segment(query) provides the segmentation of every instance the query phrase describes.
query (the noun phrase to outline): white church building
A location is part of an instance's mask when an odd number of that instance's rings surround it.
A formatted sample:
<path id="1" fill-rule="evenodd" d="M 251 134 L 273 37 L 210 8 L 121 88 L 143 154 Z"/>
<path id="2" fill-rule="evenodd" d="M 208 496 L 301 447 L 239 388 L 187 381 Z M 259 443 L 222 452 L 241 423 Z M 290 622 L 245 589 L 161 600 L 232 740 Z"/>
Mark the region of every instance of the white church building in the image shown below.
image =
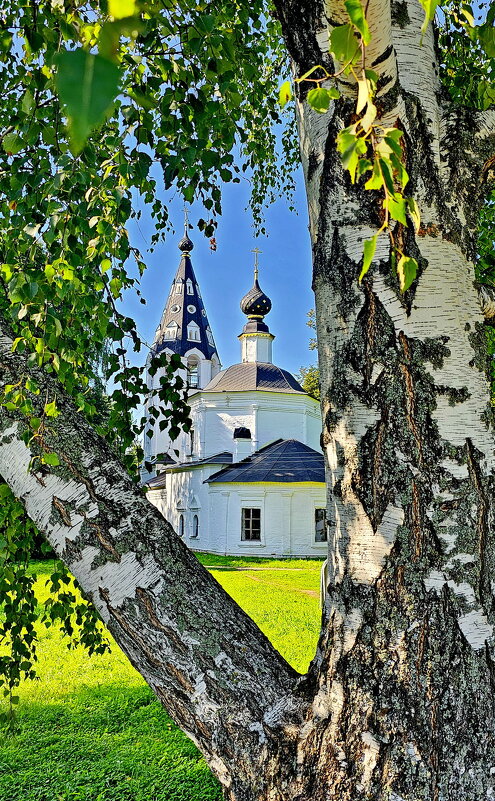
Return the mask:
<path id="1" fill-rule="evenodd" d="M 180 354 L 184 365 L 184 377 L 188 382 L 192 425 L 189 433 L 182 432 L 175 442 L 156 423 L 145 437 L 145 461 L 153 463 L 154 473 L 143 475 L 150 500 L 194 550 L 230 555 L 322 557 L 326 555 L 327 537 L 325 518 L 326 497 L 323 455 L 320 446 L 321 420 L 319 402 L 307 394 L 291 374 L 272 363 L 272 344 L 274 337 L 264 320 L 271 308 L 271 301 L 260 289 L 256 263 L 254 285 L 241 301 L 241 309 L 247 319 L 239 336 L 241 361 L 222 371 L 214 340 L 191 261 L 192 242 L 186 232 L 179 245 L 182 255 L 152 347 L 154 353 Z M 148 375 L 148 388 L 158 387 L 162 369 L 153 376 Z"/>

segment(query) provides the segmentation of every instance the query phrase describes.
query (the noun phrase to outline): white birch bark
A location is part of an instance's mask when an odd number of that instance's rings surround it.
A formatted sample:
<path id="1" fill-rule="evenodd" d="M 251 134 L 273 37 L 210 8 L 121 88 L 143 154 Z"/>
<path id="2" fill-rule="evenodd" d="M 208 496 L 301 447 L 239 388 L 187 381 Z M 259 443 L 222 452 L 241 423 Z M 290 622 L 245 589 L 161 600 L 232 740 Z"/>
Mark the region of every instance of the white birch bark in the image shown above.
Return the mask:
<path id="1" fill-rule="evenodd" d="M 334 152 L 337 131 L 351 122 L 352 103 L 337 100 L 326 115 L 317 115 L 304 100 L 309 84 L 299 84 L 297 110 L 314 256 L 314 277 L 325 450 L 330 484 L 327 622 L 312 671 L 319 690 L 300 747 L 303 753 L 323 737 L 325 745 L 314 764 L 334 777 L 325 799 L 427 799 L 491 798 L 494 793 L 493 746 L 495 739 L 493 689 L 495 526 L 493 503 L 495 443 L 488 382 L 483 369 L 483 325 L 494 314 L 491 294 L 474 283 L 475 228 L 491 154 L 495 151 L 493 111 L 481 114 L 455 109 L 442 100 L 433 29 L 419 42 L 424 13 L 417 0 L 400 3 L 369 3 L 367 17 L 373 36 L 373 67 L 381 76 L 378 86 L 380 122 L 403 128 L 410 191 L 420 206 L 422 222 L 419 234 L 396 227 L 404 249 L 421 263 L 419 278 L 404 298 L 391 271 L 389 237 L 379 238 L 374 266 L 361 286 L 357 283 L 365 240 L 379 228 L 377 195 L 351 185 Z M 277 6 L 297 77 L 305 72 L 310 53 L 317 63 L 332 65 L 324 29 L 346 21 L 343 5 L 279 2 Z M 306 23 L 313 11 L 313 39 L 306 31 L 304 52 L 297 20 Z M 349 81 L 343 93 L 348 97 L 355 91 Z"/>

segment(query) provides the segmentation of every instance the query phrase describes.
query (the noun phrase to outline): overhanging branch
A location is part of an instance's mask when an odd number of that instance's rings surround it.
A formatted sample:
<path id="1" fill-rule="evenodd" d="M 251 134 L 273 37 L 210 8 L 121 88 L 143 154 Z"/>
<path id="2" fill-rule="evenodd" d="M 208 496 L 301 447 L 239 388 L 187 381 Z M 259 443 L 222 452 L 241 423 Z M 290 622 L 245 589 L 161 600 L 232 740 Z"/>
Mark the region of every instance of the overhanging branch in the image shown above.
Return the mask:
<path id="1" fill-rule="evenodd" d="M 0 397 L 9 383 L 23 385 L 28 375 L 37 382 L 41 394 L 30 396 L 37 416 L 42 417 L 45 398 L 57 400 L 60 416 L 48 418 L 45 439 L 36 447 L 56 452 L 62 464 L 56 468 L 41 467 L 35 474 L 28 468 L 36 446 L 28 447 L 22 437 L 26 427 L 21 412 L 0 406 L 0 472 L 16 495 L 23 500 L 29 514 L 95 604 L 111 633 L 180 726 L 192 737 L 221 781 L 265 785 L 261 745 L 268 731 L 263 716 L 275 708 L 283 710 L 297 676 L 254 623 L 211 576 L 132 481 L 106 443 L 77 412 L 61 385 L 42 370 L 28 367 L 25 357 L 11 351 L 12 340 L 0 317 Z"/>

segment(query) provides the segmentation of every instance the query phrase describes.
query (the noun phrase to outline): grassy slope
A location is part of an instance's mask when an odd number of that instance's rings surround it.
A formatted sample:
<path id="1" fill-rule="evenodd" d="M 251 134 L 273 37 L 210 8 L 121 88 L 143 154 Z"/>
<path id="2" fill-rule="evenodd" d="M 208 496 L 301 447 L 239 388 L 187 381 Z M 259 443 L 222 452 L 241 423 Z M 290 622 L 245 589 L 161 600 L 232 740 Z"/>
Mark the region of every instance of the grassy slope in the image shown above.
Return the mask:
<path id="1" fill-rule="evenodd" d="M 13 737 L 4 737 L 0 745 L 0 801 L 221 801 L 220 789 L 194 746 L 171 721 L 115 644 L 110 655 L 88 657 L 82 650 L 68 651 L 56 630 L 40 628 L 39 665 L 40 682 L 25 682 L 20 690 L 21 703 L 19 711 L 20 733 Z M 238 559 L 201 555 L 201 559 L 230 594 L 257 622 L 281 653 L 301 672 L 305 670 L 314 652 L 319 628 L 318 590 L 320 562 Z M 44 577 L 51 564 L 35 565 L 40 598 L 44 597 Z"/>

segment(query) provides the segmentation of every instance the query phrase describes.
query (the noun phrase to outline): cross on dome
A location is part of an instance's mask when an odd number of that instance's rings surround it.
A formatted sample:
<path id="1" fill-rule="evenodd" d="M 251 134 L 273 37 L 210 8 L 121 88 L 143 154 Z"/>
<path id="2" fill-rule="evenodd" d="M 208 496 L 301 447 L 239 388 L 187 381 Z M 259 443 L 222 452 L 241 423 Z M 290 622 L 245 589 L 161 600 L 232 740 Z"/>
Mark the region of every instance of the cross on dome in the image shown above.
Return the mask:
<path id="1" fill-rule="evenodd" d="M 179 249 L 185 254 L 189 254 L 193 249 L 194 245 L 190 238 L 188 233 L 189 229 L 189 222 L 188 215 L 189 213 L 186 205 L 185 204 L 183 209 L 184 215 L 184 236 L 180 241 L 178 245 Z"/>
<path id="2" fill-rule="evenodd" d="M 254 277 L 256 281 L 258 278 L 259 271 L 258 266 L 258 255 L 262 253 L 263 252 L 256 247 L 250 251 L 255 254 L 254 269 Z"/>
<path id="3" fill-rule="evenodd" d="M 254 273 L 254 282 L 253 286 L 249 291 L 242 299 L 240 305 L 242 312 L 247 315 L 249 319 L 255 319 L 262 320 L 267 313 L 271 310 L 272 304 L 270 299 L 261 289 L 258 282 L 259 267 L 258 260 L 258 255 L 263 252 L 256 247 L 251 252 L 255 254 Z"/>

